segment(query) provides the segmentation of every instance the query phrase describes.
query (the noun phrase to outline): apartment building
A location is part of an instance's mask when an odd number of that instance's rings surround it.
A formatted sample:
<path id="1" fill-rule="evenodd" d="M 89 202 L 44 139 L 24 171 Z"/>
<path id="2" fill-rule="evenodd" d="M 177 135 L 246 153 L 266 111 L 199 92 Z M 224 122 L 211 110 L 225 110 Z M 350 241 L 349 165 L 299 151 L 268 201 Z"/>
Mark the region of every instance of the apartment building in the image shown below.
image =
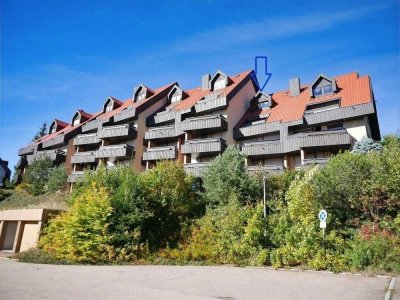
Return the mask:
<path id="1" fill-rule="evenodd" d="M 252 70 L 230 76 L 219 70 L 213 76 L 206 74 L 201 77 L 201 86 L 190 90 L 184 90 L 176 82 L 154 90 L 142 84 L 135 87 L 132 97 L 124 102 L 110 96 L 104 103 L 100 112 L 91 115 L 80 110 L 74 114 L 71 124 L 55 120 L 50 127 L 49 134 L 19 150 L 21 161 L 18 167 L 23 168 L 39 155 L 47 155 L 57 163 L 65 162 L 69 175 L 68 181 L 73 183 L 82 175 L 85 168 L 96 169 L 100 164 L 110 168 L 120 165 L 130 165 L 138 172 L 154 167 L 160 160 L 177 160 L 182 162 L 186 171 L 196 176 L 200 176 L 211 160 L 224 151 L 228 145 L 237 144 L 247 157 L 247 164 L 249 173 L 261 168 L 275 175 L 287 169 L 305 168 L 315 164 L 325 164 L 332 155 L 351 148 L 355 142 L 365 136 L 379 140 L 380 134 L 373 91 L 370 78 L 353 73 L 332 77 L 320 74 L 308 85 L 300 85 L 300 78 L 289 79 L 288 89 L 270 94 L 260 91 Z"/>

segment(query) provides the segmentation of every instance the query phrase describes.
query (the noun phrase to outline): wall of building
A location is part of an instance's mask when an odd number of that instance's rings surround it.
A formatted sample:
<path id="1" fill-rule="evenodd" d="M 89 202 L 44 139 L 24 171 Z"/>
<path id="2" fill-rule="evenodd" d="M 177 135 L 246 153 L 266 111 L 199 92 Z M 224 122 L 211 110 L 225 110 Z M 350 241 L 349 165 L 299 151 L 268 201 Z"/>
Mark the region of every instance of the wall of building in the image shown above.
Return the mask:
<path id="1" fill-rule="evenodd" d="M 249 80 L 240 90 L 229 102 L 229 106 L 228 106 L 227 110 L 228 130 L 226 136 L 226 141 L 228 145 L 233 144 L 237 144 L 237 141 L 233 137 L 233 130 L 236 125 L 247 111 L 250 105 L 250 101 L 256 93 L 252 80 Z"/>
<path id="2" fill-rule="evenodd" d="M 19 210 L 8 210 L 0 211 L 0 250 L 14 252 L 14 253 L 27 250 L 35 247 L 39 238 L 41 229 L 48 219 L 55 215 L 60 213 L 61 211 L 57 210 L 37 209 L 23 209 Z"/>
<path id="3" fill-rule="evenodd" d="M 136 120 L 137 135 L 135 143 L 135 155 L 133 163 L 134 168 L 137 172 L 141 172 L 146 168 L 142 164 L 143 152 L 146 151 L 146 147 L 144 145 L 144 137 L 145 133 L 148 129 L 146 125 L 146 118 L 154 113 L 160 109 L 167 104 L 167 97 L 164 97 L 156 102 L 156 103 L 145 110 L 139 114 L 137 121 Z"/>
<path id="4" fill-rule="evenodd" d="M 359 140 L 363 137 L 368 136 L 366 137 L 370 137 L 370 130 L 369 125 L 366 119 L 365 118 L 361 118 L 359 119 L 351 120 L 343 122 L 343 126 L 352 137 L 358 141 Z"/>

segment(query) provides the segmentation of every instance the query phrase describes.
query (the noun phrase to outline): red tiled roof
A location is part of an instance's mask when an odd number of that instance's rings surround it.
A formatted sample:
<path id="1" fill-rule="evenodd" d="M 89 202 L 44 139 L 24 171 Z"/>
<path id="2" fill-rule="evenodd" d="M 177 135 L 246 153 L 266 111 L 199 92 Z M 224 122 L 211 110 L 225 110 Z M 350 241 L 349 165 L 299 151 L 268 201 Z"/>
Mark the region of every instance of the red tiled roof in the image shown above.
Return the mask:
<path id="1" fill-rule="evenodd" d="M 312 98 L 310 94 L 310 86 L 306 85 L 301 87 L 300 95 L 291 97 L 288 90 L 273 93 L 271 96 L 276 103 L 274 107 L 264 110 L 252 111 L 248 111 L 236 127 L 240 127 L 248 117 L 268 113 L 270 114 L 266 122 L 286 122 L 295 121 L 303 118 L 304 112 L 307 105 L 313 103 L 318 103 L 341 98 L 340 103 L 341 107 L 344 107 L 368 103 L 372 101 L 372 94 L 370 86 L 370 80 L 369 76 L 365 76 L 359 77 L 358 73 L 354 72 L 335 77 L 337 88 L 337 92 L 329 95 Z"/>
<path id="2" fill-rule="evenodd" d="M 87 118 L 85 119 L 89 119 L 93 116 L 92 115 L 88 113 L 81 109 L 78 110 L 82 117 Z"/>
<path id="3" fill-rule="evenodd" d="M 59 126 L 63 128 L 67 127 L 69 124 L 70 123 L 67 123 L 58 119 L 54 119 L 55 123 L 56 121 L 57 126 Z"/>
<path id="4" fill-rule="evenodd" d="M 173 86 L 176 83 L 172 83 L 161 87 L 154 90 L 151 89 L 146 86 L 146 88 L 155 93 L 151 96 L 138 102 L 134 102 L 131 97 L 123 101 L 119 101 L 123 104 L 121 106 L 111 111 L 99 114 L 101 115 L 97 118 L 100 120 L 104 120 L 109 118 L 115 115 L 121 111 L 128 107 L 132 107 L 133 108 L 138 107 L 143 104 L 154 98 L 156 96 L 163 91 Z"/>
<path id="5" fill-rule="evenodd" d="M 184 91 L 190 96 L 185 99 L 175 104 L 176 103 L 172 103 L 169 108 L 175 111 L 179 111 L 187 109 L 191 107 L 201 100 L 204 97 L 209 94 L 214 93 L 214 91 L 207 90 L 203 90 L 203 89 L 199 87 L 190 90 Z M 236 86 L 252 72 L 252 70 L 249 70 L 231 77 L 233 83 L 228 86 L 222 90 L 221 90 L 220 94 L 223 96 L 227 96 Z"/>
<path id="6" fill-rule="evenodd" d="M 118 106 L 124 105 L 123 104 L 123 102 L 112 96 L 109 96 L 109 98 L 111 98 L 114 102 L 118 104 Z"/>

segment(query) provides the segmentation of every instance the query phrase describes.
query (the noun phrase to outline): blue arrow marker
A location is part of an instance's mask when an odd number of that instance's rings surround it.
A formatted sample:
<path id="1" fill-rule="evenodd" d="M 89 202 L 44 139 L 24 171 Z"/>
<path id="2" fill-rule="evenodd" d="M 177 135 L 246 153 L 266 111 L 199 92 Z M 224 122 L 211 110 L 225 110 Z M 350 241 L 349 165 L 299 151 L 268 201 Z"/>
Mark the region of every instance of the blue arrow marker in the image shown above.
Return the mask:
<path id="1" fill-rule="evenodd" d="M 272 74 L 273 73 L 268 73 L 268 71 L 267 56 L 256 56 L 255 59 L 255 71 L 256 77 L 254 78 L 258 86 L 259 90 L 263 91 L 269 80 Z"/>

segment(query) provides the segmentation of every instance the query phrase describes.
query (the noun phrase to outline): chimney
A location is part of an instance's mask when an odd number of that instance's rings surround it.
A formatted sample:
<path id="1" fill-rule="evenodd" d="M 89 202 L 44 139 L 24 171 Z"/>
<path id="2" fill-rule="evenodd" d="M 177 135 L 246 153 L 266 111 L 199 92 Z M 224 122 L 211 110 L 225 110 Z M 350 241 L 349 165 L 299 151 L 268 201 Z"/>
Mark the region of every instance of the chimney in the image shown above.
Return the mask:
<path id="1" fill-rule="evenodd" d="M 298 96 L 300 93 L 300 81 L 299 77 L 296 77 L 289 80 L 289 88 L 290 96 Z"/>
<path id="2" fill-rule="evenodd" d="M 202 76 L 202 90 L 209 90 L 210 88 L 209 86 L 210 82 L 211 76 L 210 74 L 206 74 Z"/>

